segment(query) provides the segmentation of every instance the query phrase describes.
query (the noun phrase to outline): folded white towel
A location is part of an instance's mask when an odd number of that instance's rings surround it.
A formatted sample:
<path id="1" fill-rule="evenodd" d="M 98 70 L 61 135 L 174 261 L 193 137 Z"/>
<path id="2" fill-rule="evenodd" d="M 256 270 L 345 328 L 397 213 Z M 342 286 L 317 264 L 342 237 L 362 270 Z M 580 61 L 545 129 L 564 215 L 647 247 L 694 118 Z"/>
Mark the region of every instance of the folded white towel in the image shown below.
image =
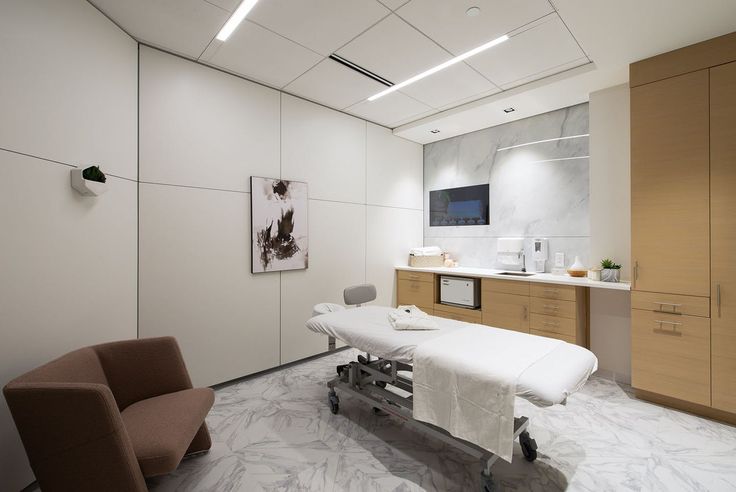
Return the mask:
<path id="1" fill-rule="evenodd" d="M 396 309 L 389 312 L 388 317 L 390 323 L 395 330 L 435 330 L 439 329 L 435 321 L 429 315 L 413 305 L 400 305 Z"/>
<path id="2" fill-rule="evenodd" d="M 427 247 L 419 247 L 410 249 L 410 255 L 417 256 L 438 256 L 442 255 L 442 249 L 436 246 L 429 246 Z"/>

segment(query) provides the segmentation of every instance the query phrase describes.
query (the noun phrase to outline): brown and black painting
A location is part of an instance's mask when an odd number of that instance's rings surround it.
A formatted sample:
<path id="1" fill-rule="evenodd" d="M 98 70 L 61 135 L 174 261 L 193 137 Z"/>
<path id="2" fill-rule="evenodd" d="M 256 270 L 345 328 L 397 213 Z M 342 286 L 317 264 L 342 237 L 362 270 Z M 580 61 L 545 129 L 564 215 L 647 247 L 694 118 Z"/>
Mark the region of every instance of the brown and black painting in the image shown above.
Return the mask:
<path id="1" fill-rule="evenodd" d="M 251 177 L 252 258 L 252 273 L 301 269 L 308 268 L 308 238 L 307 215 L 308 203 L 307 184 L 302 182 L 256 177 Z"/>

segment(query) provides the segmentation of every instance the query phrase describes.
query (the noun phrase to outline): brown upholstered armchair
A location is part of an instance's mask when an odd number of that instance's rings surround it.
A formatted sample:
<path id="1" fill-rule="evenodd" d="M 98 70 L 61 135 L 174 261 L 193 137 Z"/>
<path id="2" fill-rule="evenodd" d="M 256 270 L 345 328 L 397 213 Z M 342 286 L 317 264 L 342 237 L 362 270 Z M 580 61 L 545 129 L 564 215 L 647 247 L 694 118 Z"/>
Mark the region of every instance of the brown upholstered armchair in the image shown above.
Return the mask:
<path id="1" fill-rule="evenodd" d="M 3 391 L 40 487 L 44 492 L 63 491 L 147 491 L 144 477 L 169 473 L 175 469 L 184 455 L 210 449 L 211 440 L 204 420 L 214 401 L 213 391 L 208 388 L 193 388 L 176 340 L 170 337 L 115 342 L 79 349 L 27 373 L 8 383 Z"/>

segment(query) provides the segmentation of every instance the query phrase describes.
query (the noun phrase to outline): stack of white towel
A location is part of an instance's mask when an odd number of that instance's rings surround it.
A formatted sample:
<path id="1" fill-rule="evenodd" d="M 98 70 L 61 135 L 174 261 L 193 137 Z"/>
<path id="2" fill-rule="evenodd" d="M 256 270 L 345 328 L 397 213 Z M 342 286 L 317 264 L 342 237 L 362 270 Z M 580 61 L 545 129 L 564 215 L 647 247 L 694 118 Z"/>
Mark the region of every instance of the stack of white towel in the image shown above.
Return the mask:
<path id="1" fill-rule="evenodd" d="M 389 321 L 395 330 L 435 330 L 439 329 L 435 321 L 429 315 L 413 305 L 400 305 L 396 309 L 389 312 L 388 317 Z"/>

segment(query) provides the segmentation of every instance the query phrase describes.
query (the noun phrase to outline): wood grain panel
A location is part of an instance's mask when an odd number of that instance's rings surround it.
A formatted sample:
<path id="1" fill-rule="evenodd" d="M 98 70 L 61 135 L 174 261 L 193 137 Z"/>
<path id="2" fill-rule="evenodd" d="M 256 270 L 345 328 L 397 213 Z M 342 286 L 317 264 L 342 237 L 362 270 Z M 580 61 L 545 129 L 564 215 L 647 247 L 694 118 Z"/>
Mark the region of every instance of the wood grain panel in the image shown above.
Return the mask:
<path id="1" fill-rule="evenodd" d="M 666 312 L 674 314 L 682 314 L 705 317 L 710 317 L 710 299 L 707 297 L 699 297 L 670 294 L 635 291 L 631 293 L 631 308 L 637 309 Z"/>
<path id="2" fill-rule="evenodd" d="M 408 280 L 428 282 L 433 282 L 436 274 L 429 272 L 418 272 L 402 270 L 397 270 L 397 276 L 399 280 Z"/>
<path id="3" fill-rule="evenodd" d="M 481 323 L 482 318 L 480 310 L 461 308 L 437 303 L 434 306 L 434 315 L 437 316 L 455 320 L 473 323 Z"/>
<path id="4" fill-rule="evenodd" d="M 712 310 L 712 405 L 717 409 L 736 413 L 736 264 L 733 259 L 736 249 L 736 63 L 731 63 L 711 70 L 711 264 L 713 281 L 711 294 Z"/>
<path id="5" fill-rule="evenodd" d="M 531 297 L 531 312 L 539 314 L 556 316 L 566 318 L 576 319 L 577 311 L 577 306 L 576 302 L 572 301 L 539 298 L 537 297 Z"/>
<path id="6" fill-rule="evenodd" d="M 572 301 L 576 301 L 576 287 L 574 286 L 553 284 L 541 283 L 531 283 L 531 295 L 535 297 L 550 299 L 555 299 Z"/>
<path id="7" fill-rule="evenodd" d="M 575 339 L 576 335 L 577 326 L 574 319 L 555 317 L 557 316 L 550 316 L 534 313 L 532 313 L 530 317 L 530 329 L 537 331 L 547 332 L 564 335 Z"/>
<path id="8" fill-rule="evenodd" d="M 489 278 L 483 278 L 481 284 L 481 290 L 502 293 L 528 296 L 530 292 L 530 282 L 522 280 L 505 280 Z"/>
<path id="9" fill-rule="evenodd" d="M 482 323 L 489 326 L 522 332 L 529 333 L 529 318 L 530 298 L 527 296 L 502 293 L 487 290 L 482 292 L 481 304 L 482 306 Z"/>
<path id="10" fill-rule="evenodd" d="M 429 282 L 410 280 L 398 280 L 397 299 L 397 303 L 401 305 L 434 306 L 434 284 Z"/>
<path id="11" fill-rule="evenodd" d="M 635 388 L 703 405 L 711 405 L 710 338 L 710 322 L 708 318 L 680 315 L 676 315 L 633 309 L 632 314 L 632 384 Z"/>
<path id="12" fill-rule="evenodd" d="M 710 293 L 709 162 L 709 79 L 707 69 L 631 89 L 631 148 L 632 258 L 636 264 L 633 289 L 638 291 L 661 292 L 707 297 Z"/>
<path id="13" fill-rule="evenodd" d="M 634 87 L 664 79 L 736 61 L 736 32 L 735 32 L 672 51 L 630 64 L 630 86 Z"/>
<path id="14" fill-rule="evenodd" d="M 534 329 L 530 329 L 530 333 L 534 335 L 561 340 L 572 344 L 576 344 L 576 341 L 574 337 L 569 336 L 556 333 L 549 332 L 536 330 Z"/>

